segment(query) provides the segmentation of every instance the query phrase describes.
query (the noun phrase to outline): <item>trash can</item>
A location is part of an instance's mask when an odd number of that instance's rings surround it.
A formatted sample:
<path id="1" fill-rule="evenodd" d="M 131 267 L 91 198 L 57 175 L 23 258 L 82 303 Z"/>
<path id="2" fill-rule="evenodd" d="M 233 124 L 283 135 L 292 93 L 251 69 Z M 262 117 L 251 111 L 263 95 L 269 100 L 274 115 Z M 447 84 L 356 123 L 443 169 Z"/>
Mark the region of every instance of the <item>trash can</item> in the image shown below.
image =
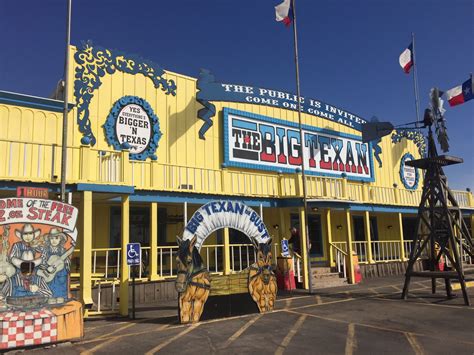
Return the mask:
<path id="1" fill-rule="evenodd" d="M 277 270 L 276 275 L 278 288 L 282 290 L 292 290 L 296 288 L 294 272 L 293 259 L 290 257 L 277 257 Z"/>
<path id="2" fill-rule="evenodd" d="M 360 283 L 362 280 L 362 276 L 359 263 L 358 260 L 358 256 L 356 252 L 354 250 L 352 253 L 352 258 L 354 269 L 354 283 Z M 349 267 L 349 262 L 346 263 L 347 267 L 348 269 Z M 350 270 L 347 270 L 348 275 L 350 275 Z"/>

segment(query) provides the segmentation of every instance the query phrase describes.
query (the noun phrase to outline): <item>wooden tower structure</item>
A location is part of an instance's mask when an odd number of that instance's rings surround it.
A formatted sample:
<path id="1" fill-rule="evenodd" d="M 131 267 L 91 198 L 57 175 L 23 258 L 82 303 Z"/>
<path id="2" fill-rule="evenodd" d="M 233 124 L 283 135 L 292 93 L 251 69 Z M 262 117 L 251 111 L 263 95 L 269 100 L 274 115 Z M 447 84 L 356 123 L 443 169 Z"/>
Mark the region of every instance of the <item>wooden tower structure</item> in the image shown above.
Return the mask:
<path id="1" fill-rule="evenodd" d="M 474 259 L 474 245 L 469 231 L 462 217 L 462 213 L 454 196 L 447 184 L 447 178 L 443 171 L 443 167 L 464 162 L 461 158 L 445 155 L 438 156 L 433 136 L 432 128 L 430 124 L 428 138 L 428 154 L 426 158 L 406 162 L 406 165 L 425 170 L 424 181 L 421 201 L 418 210 L 415 233 L 413 237 L 412 247 L 405 277 L 402 299 L 407 299 L 411 277 L 426 277 L 432 279 L 432 293 L 436 293 L 436 279 L 441 278 L 445 280 L 446 290 L 448 298 L 452 298 L 451 279 L 457 279 L 461 287 L 465 304 L 470 305 L 469 298 L 466 289 L 466 280 L 463 268 L 463 255 L 465 253 Z M 427 257 L 429 270 L 423 271 L 414 271 L 413 267 L 416 261 L 421 256 Z M 443 257 L 446 262 L 444 270 L 438 266 Z"/>

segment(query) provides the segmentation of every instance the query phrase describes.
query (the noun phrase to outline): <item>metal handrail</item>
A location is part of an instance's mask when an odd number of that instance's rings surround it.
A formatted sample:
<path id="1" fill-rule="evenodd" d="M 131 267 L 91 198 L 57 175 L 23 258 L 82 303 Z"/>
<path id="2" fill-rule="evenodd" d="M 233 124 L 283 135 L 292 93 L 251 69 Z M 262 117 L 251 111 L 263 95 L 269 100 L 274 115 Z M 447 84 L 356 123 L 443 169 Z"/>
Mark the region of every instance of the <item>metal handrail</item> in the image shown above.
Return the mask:
<path id="1" fill-rule="evenodd" d="M 328 243 L 337 250 L 344 254 L 346 257 L 348 254 L 348 253 L 340 248 L 336 245 L 335 246 L 334 242 L 330 242 L 332 243 Z"/>

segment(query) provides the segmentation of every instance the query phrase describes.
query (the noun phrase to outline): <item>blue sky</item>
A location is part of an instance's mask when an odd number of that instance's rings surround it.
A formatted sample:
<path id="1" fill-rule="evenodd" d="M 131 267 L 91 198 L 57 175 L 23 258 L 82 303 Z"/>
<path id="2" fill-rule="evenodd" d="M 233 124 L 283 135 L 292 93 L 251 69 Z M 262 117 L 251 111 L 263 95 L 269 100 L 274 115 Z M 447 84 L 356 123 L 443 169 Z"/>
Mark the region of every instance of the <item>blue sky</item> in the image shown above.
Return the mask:
<path id="1" fill-rule="evenodd" d="M 474 2 L 470 0 L 337 0 L 297 0 L 298 30 L 300 55 L 301 91 L 303 96 L 319 99 L 350 111 L 366 119 L 374 116 L 397 123 L 416 120 L 412 77 L 403 73 L 398 63 L 399 54 L 411 42 L 411 32 L 415 33 L 421 109 L 427 108 L 429 91 L 434 86 L 446 90 L 462 83 L 474 69 Z M 159 64 L 165 69 L 197 77 L 200 68 L 210 69 L 218 81 L 253 85 L 295 92 L 292 31 L 274 20 L 274 6 L 282 0 L 175 0 L 171 1 L 73 0 L 72 43 L 77 45 L 83 40 L 90 40 L 101 46 L 140 55 Z M 0 89 L 47 97 L 63 73 L 66 0 L 0 0 Z M 474 99 L 462 105 L 447 109 L 446 116 L 451 147 L 450 154 L 463 157 L 465 164 L 446 168 L 451 187 L 459 189 L 474 188 Z"/>

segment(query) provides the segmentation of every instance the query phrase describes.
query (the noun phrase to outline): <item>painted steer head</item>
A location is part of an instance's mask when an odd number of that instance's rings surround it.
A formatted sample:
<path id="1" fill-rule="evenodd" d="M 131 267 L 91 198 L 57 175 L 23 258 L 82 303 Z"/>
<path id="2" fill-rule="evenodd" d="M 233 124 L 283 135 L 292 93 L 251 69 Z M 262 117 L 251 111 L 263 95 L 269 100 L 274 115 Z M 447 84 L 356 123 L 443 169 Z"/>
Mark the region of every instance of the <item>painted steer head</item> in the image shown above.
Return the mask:
<path id="1" fill-rule="evenodd" d="M 193 251 L 197 240 L 196 235 L 190 240 L 183 240 L 177 236 L 177 242 L 179 247 L 176 258 L 177 266 L 177 277 L 175 283 L 175 288 L 178 293 L 185 292 L 191 275 L 193 271 Z"/>
<path id="2" fill-rule="evenodd" d="M 268 284 L 273 273 L 271 264 L 272 264 L 271 240 L 271 239 L 266 243 L 262 243 L 258 244 L 257 249 L 257 263 L 259 270 L 261 273 L 264 284 Z"/>

